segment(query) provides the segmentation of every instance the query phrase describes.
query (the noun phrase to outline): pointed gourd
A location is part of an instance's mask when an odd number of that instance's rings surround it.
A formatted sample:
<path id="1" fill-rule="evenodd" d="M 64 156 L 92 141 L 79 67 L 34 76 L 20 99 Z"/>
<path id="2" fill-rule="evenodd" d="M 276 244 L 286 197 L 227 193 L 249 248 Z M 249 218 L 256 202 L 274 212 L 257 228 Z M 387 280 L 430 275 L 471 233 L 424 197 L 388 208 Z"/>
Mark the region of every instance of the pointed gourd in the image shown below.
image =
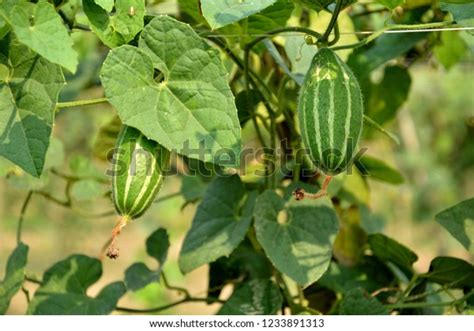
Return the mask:
<path id="1" fill-rule="evenodd" d="M 140 131 L 134 128 L 124 125 L 117 139 L 113 169 L 112 196 L 115 207 L 120 216 L 128 220 L 140 217 L 149 208 L 160 189 L 164 178 L 163 174 L 169 162 L 170 152 L 159 144 L 146 138 Z"/>
<path id="2" fill-rule="evenodd" d="M 352 162 L 361 133 L 363 122 L 363 99 L 358 81 L 348 66 L 331 50 L 327 48 L 321 48 L 316 54 L 313 59 L 309 70 L 306 75 L 299 95 L 298 108 L 300 129 L 304 145 L 309 150 L 309 154 L 315 166 L 327 175 L 334 176 L 345 170 Z"/>

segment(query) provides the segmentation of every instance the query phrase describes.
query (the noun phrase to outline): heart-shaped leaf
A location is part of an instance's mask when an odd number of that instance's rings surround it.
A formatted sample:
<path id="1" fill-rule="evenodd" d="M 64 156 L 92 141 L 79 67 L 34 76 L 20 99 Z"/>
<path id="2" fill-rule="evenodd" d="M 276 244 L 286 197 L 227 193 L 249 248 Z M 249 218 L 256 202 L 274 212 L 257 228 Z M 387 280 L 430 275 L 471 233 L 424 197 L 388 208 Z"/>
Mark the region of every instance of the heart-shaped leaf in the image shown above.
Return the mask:
<path id="1" fill-rule="evenodd" d="M 151 283 L 159 280 L 162 268 L 166 260 L 170 243 L 168 235 L 165 229 L 160 228 L 151 234 L 146 241 L 146 248 L 148 255 L 156 259 L 160 266 L 155 270 L 151 270 L 148 266 L 141 262 L 135 263 L 128 268 L 125 273 L 125 282 L 128 289 L 135 291 L 144 287 Z"/>
<path id="2" fill-rule="evenodd" d="M 0 284 L 0 314 L 4 314 L 7 310 L 9 306 L 10 302 L 14 295 L 18 292 L 22 285 L 24 280 L 24 269 L 27 262 L 28 246 L 20 243 L 10 256 L 7 262 L 6 271 L 4 280 Z"/>
<path id="3" fill-rule="evenodd" d="M 180 254 L 179 263 L 181 270 L 186 273 L 200 266 L 214 261 L 223 256 L 228 256 L 239 244 L 244 238 L 251 221 L 253 206 L 255 199 L 253 193 L 245 199 L 245 190 L 243 184 L 238 176 L 230 177 L 219 177 L 210 184 L 200 205 L 193 220 L 192 226 L 185 238 L 182 249 Z"/>
<path id="4" fill-rule="evenodd" d="M 92 29 L 104 44 L 112 48 L 125 44 L 132 40 L 142 29 L 144 24 L 145 4 L 145 0 L 117 0 L 111 4 L 105 1 L 87 0 L 82 0 L 84 12 L 89 20 Z M 111 6 L 115 6 L 115 11 L 113 15 L 109 14 Z"/>
<path id="5" fill-rule="evenodd" d="M 35 293 L 34 297 L 30 303 L 28 309 L 28 314 L 43 315 L 98 315 L 111 313 L 114 309 L 118 301 L 125 293 L 125 285 L 121 282 L 116 282 L 108 285 L 100 291 L 98 295 L 94 298 L 87 296 L 86 292 L 89 286 L 93 284 L 101 277 L 102 271 L 102 266 L 99 260 L 82 255 L 73 255 L 68 258 L 55 264 L 45 272 L 42 284 Z"/>
<path id="6" fill-rule="evenodd" d="M 53 5 L 44 0 L 41 0 L 35 4 L 28 2 L 19 2 L 13 6 L 7 4 L 4 8 L 0 9 L 0 14 L 10 23 L 19 42 L 27 46 L 51 62 L 62 66 L 73 73 L 75 72 L 78 63 L 77 54 L 73 47 L 73 42 L 60 17 Z"/>
<path id="7" fill-rule="evenodd" d="M 218 314 L 223 315 L 274 315 L 281 309 L 282 303 L 282 298 L 278 286 L 272 281 L 268 279 L 255 279 L 245 283 L 244 285 L 236 289 L 232 295 L 219 311 Z"/>
<path id="8" fill-rule="evenodd" d="M 296 201 L 288 193 L 284 199 L 272 191 L 266 191 L 257 198 L 254 214 L 257 239 L 264 249 L 267 255 L 276 268 L 290 277 L 301 285 L 308 285 L 319 279 L 327 269 L 331 260 L 332 248 L 338 228 L 338 221 L 335 211 L 323 200 L 310 200 Z"/>
<path id="9" fill-rule="evenodd" d="M 0 63 L 8 68 L 8 74 L 5 80 L 0 83 L 0 155 L 10 160 L 35 177 L 39 177 L 42 172 L 49 143 L 55 111 L 55 106 L 59 92 L 64 83 L 64 78 L 60 67 L 49 62 L 15 40 L 10 41 L 6 38 L 0 42 Z M 8 54 L 2 52 L 9 50 Z"/>
<path id="10" fill-rule="evenodd" d="M 213 0 L 201 0 L 201 7 L 203 15 L 213 30 L 238 21 L 253 14 L 257 13 L 276 2 L 276 0 L 262 0 L 258 1 L 238 0 L 217 1 Z"/>
<path id="11" fill-rule="evenodd" d="M 166 16 L 158 16 L 147 25 L 141 34 L 138 48 L 126 45 L 112 50 L 103 65 L 101 76 L 107 98 L 117 110 L 123 123 L 138 129 L 151 139 L 156 141 L 168 149 L 190 157 L 227 166 L 237 166 L 239 162 L 240 144 L 240 128 L 234 98 L 227 81 L 228 74 L 221 61 L 219 53 L 206 44 L 189 26 Z M 155 71 L 161 72 L 155 77 Z"/>

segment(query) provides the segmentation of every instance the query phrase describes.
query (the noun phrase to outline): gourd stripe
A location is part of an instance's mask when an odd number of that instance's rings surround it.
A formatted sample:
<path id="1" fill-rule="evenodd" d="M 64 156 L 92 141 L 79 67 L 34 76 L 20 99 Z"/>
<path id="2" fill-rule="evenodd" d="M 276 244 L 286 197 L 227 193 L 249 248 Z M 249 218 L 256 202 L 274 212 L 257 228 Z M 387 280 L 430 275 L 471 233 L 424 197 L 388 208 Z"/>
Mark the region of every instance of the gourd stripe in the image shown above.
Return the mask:
<path id="1" fill-rule="evenodd" d="M 152 171 L 151 175 L 148 175 L 148 171 L 145 171 L 145 180 L 138 195 L 135 198 L 134 204 L 132 206 L 130 210 L 130 214 L 135 214 L 135 209 L 142 199 L 145 194 L 149 190 L 150 186 L 149 188 L 150 183 L 154 176 L 156 172 L 156 159 L 154 155 L 152 155 L 148 150 L 147 152 L 152 156 L 151 171 Z M 150 193 L 153 193 L 153 188 L 152 188 Z"/>
<path id="2" fill-rule="evenodd" d="M 128 206 L 127 202 L 130 189 L 132 184 L 133 176 L 130 172 L 131 168 L 130 167 L 133 162 L 136 162 L 135 157 L 136 159 L 135 151 L 141 146 L 140 142 L 142 138 L 144 136 L 140 133 L 136 140 L 134 142 L 133 148 L 131 148 L 132 153 L 131 154 L 131 158 L 128 169 L 127 174 L 127 178 L 124 191 L 124 197 L 123 206 Z M 130 213 L 130 209 L 126 208 L 128 209 L 124 211 L 127 215 L 128 214 Z M 135 171 L 134 169 L 135 173 L 134 175 L 136 175 L 136 168 Z"/>
<path id="3" fill-rule="evenodd" d="M 316 140 L 316 144 L 314 145 L 309 145 L 311 146 L 315 146 L 317 147 L 317 151 L 319 158 L 317 159 L 321 160 L 323 159 L 322 146 L 321 135 L 320 128 L 319 113 L 320 112 L 316 111 L 315 112 L 310 112 L 310 116 L 313 113 L 313 119 L 315 130 L 316 135 L 315 136 Z M 314 105 L 313 109 L 318 109 L 319 107 L 319 101 L 320 83 L 319 78 L 318 76 L 317 83 L 314 91 L 313 100 Z M 318 68 L 317 74 L 319 77 L 320 72 Z"/>
<path id="4" fill-rule="evenodd" d="M 120 206 L 118 199 L 119 195 L 117 181 L 118 176 L 119 178 L 118 170 L 117 166 L 118 168 L 119 161 L 121 154 L 119 150 L 119 156 L 114 166 L 113 177 L 113 188 L 114 188 L 116 192 L 112 192 L 114 193 L 114 199 L 115 205 L 116 207 Z M 123 131 L 119 136 L 119 139 L 116 145 L 120 147 L 122 145 L 124 138 L 126 135 L 128 128 L 128 126 L 124 126 Z"/>
<path id="5" fill-rule="evenodd" d="M 352 106 L 352 98 L 351 89 L 350 82 L 351 84 L 351 79 L 350 75 L 346 71 L 344 65 L 338 56 L 334 54 L 335 59 L 340 68 L 344 78 L 345 84 L 344 83 L 347 93 L 347 111 L 345 121 L 344 130 L 345 134 L 344 135 L 343 148 L 341 149 L 342 157 L 341 161 L 337 165 L 338 168 L 345 159 L 348 154 L 347 151 L 348 145 L 348 140 L 351 136 L 351 132 Z M 350 160 L 345 160 L 348 161 Z"/>
<path id="6" fill-rule="evenodd" d="M 334 86 L 334 81 L 331 76 L 329 82 L 330 87 L 329 90 L 329 98 L 328 123 L 329 146 L 329 151 L 330 153 L 328 157 L 333 155 L 334 149 L 334 114 L 336 110 L 335 109 L 335 102 L 334 97 L 335 99 Z M 327 167 L 332 170 L 333 165 L 332 162 L 332 156 L 328 161 Z"/>
<path id="7" fill-rule="evenodd" d="M 155 198 L 156 194 L 156 193 L 160 188 L 162 184 L 163 180 L 163 175 L 160 174 L 158 177 L 154 186 L 151 190 L 149 194 L 147 199 L 143 202 L 141 207 L 138 210 L 134 211 L 135 218 L 136 217 L 138 217 L 143 214 L 143 213 L 148 207 L 151 203 L 151 200 Z"/>
<path id="8" fill-rule="evenodd" d="M 308 127 L 312 128 L 315 127 L 315 119 L 311 110 L 318 106 L 313 103 L 318 100 L 314 98 L 313 90 L 310 90 L 305 97 L 307 101 L 303 101 L 304 111 L 304 117 L 305 121 L 304 130 L 307 142 L 307 146 L 318 146 L 318 142 L 314 133 L 307 130 Z M 315 156 L 314 154 L 314 150 L 310 147 L 309 151 L 314 160 Z"/>

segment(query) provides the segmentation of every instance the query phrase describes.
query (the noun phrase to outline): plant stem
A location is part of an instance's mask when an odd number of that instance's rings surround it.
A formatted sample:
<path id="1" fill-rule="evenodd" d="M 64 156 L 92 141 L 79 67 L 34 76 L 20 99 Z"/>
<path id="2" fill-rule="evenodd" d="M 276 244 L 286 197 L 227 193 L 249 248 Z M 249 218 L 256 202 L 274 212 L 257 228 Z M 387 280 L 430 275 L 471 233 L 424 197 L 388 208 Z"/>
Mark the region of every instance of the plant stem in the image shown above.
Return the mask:
<path id="1" fill-rule="evenodd" d="M 331 17 L 330 21 L 326 30 L 322 36 L 318 41 L 322 43 L 326 43 L 330 34 L 332 31 L 337 22 L 338 17 L 341 10 L 343 6 L 343 0 L 337 0 L 335 9 Z"/>
<path id="2" fill-rule="evenodd" d="M 59 110 L 64 108 L 68 108 L 75 107 L 91 105 L 103 103 L 107 102 L 109 100 L 108 99 L 104 97 L 102 98 L 90 99 L 80 100 L 68 102 L 60 102 L 56 103 L 56 108 Z"/>
<path id="3" fill-rule="evenodd" d="M 217 299 L 211 298 L 198 298 L 188 297 L 172 303 L 158 307 L 147 309 L 138 309 L 122 307 L 116 307 L 115 310 L 117 311 L 135 313 L 157 313 L 166 310 L 184 303 L 190 302 L 221 303 L 221 304 L 225 303 L 225 301 Z"/>
<path id="4" fill-rule="evenodd" d="M 24 217 L 25 214 L 30 201 L 33 194 L 33 191 L 30 190 L 27 195 L 22 206 L 20 213 L 17 229 L 17 236 L 16 234 L 17 245 L 20 244 L 23 225 Z"/>
<path id="5" fill-rule="evenodd" d="M 164 284 L 167 289 L 176 291 L 181 293 L 185 295 L 185 298 L 191 298 L 191 296 L 189 292 L 186 288 L 170 285 L 164 272 L 161 272 L 161 276 L 160 276 L 163 281 Z"/>
<path id="6" fill-rule="evenodd" d="M 335 44 L 339 41 L 340 37 L 340 35 L 339 26 L 337 22 L 336 23 L 334 27 L 334 36 L 333 40 L 331 40 L 328 44 L 328 46 L 331 46 Z"/>
<path id="7" fill-rule="evenodd" d="M 452 24 L 452 21 L 448 21 L 444 22 L 435 22 L 423 24 L 407 25 L 400 24 L 387 26 L 375 32 L 367 37 L 356 43 L 345 45 L 330 47 L 334 51 L 345 49 L 351 49 L 361 47 L 371 42 L 380 36 L 388 31 L 398 30 L 425 29 L 429 29 L 433 28 L 444 27 Z"/>
<path id="8" fill-rule="evenodd" d="M 173 193 L 160 197 L 153 202 L 155 203 L 159 203 L 173 198 L 177 197 L 181 195 L 181 192 L 177 192 Z"/>
<path id="9" fill-rule="evenodd" d="M 301 27 L 285 27 L 283 28 L 276 29 L 268 32 L 263 36 L 261 36 L 257 37 L 248 43 L 246 44 L 245 49 L 249 49 L 253 48 L 256 44 L 265 39 L 269 37 L 267 36 L 272 36 L 287 32 L 298 32 L 302 33 L 307 34 L 314 37 L 318 40 L 322 38 L 321 34 L 313 30 L 307 28 Z"/>
<path id="10" fill-rule="evenodd" d="M 421 308 L 436 307 L 451 306 L 465 301 L 473 295 L 474 295 L 474 291 L 471 291 L 471 292 L 458 299 L 446 302 L 417 302 L 407 303 L 403 303 L 389 304 L 384 306 L 388 308 L 389 309 L 394 309 L 415 308 Z"/>

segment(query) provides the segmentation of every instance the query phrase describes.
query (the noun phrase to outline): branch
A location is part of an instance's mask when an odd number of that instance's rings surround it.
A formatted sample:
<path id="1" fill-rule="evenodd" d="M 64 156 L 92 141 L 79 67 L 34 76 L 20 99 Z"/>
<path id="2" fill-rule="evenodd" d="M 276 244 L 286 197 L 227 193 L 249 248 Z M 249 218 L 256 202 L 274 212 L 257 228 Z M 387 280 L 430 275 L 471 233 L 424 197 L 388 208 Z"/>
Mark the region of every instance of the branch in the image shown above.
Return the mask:
<path id="1" fill-rule="evenodd" d="M 136 309 L 132 308 L 122 307 L 119 306 L 114 309 L 117 311 L 123 312 L 138 313 L 157 313 L 185 303 L 191 302 L 220 303 L 224 305 L 225 301 L 217 299 L 211 298 L 198 298 L 188 297 L 190 298 L 185 298 L 175 302 L 165 305 L 158 307 L 147 309 Z"/>
<path id="2" fill-rule="evenodd" d="M 367 37 L 356 43 L 345 45 L 330 47 L 333 51 L 348 49 L 352 49 L 356 48 L 361 47 L 368 44 L 383 34 L 389 31 L 398 32 L 393 30 L 403 31 L 401 30 L 410 30 L 414 31 L 419 30 L 436 28 L 448 26 L 454 23 L 451 21 L 447 21 L 445 22 L 435 22 L 423 24 L 407 25 L 401 25 L 399 24 L 387 26 L 375 32 Z"/>
<path id="3" fill-rule="evenodd" d="M 56 103 L 56 108 L 59 110 L 64 108 L 68 108 L 75 107 L 91 105 L 103 103 L 107 102 L 108 100 L 107 98 L 103 97 L 104 98 L 90 99 L 80 100 L 68 102 L 60 102 Z"/>
<path id="4" fill-rule="evenodd" d="M 465 301 L 474 295 L 474 291 L 471 291 L 471 292 L 458 299 L 446 302 L 421 302 L 405 303 L 401 303 L 391 304 L 385 305 L 386 308 L 391 309 L 417 308 L 440 307 L 456 305 Z"/>
<path id="5" fill-rule="evenodd" d="M 337 0 L 335 9 L 331 17 L 331 19 L 326 30 L 323 35 L 318 41 L 322 43 L 326 43 L 330 34 L 332 31 L 337 22 L 338 17 L 341 10 L 343 6 L 343 0 Z"/>
<path id="6" fill-rule="evenodd" d="M 17 244 L 20 244 L 24 218 L 26 211 L 30 201 L 33 194 L 33 191 L 30 190 L 27 195 L 25 199 L 21 209 L 17 227 L 17 234 L 16 236 Z"/>

